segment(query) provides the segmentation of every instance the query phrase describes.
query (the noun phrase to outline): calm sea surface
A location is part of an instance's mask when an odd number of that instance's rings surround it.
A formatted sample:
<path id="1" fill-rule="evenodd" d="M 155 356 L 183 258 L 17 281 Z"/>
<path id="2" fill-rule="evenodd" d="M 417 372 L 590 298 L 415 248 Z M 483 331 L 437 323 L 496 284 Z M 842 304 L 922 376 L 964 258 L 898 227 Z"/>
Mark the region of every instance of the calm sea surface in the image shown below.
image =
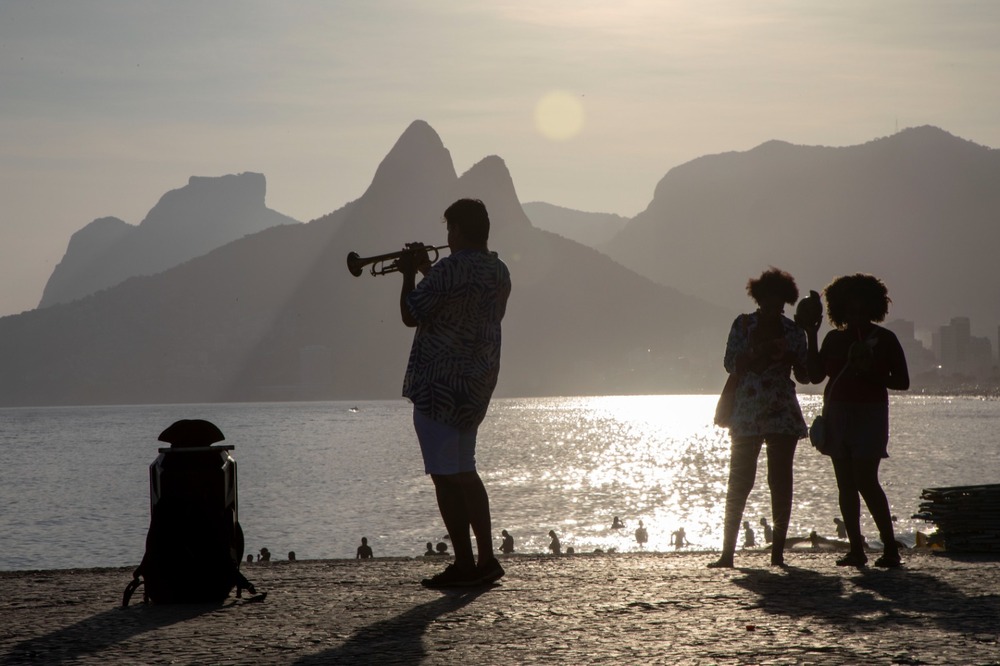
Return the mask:
<path id="1" fill-rule="evenodd" d="M 299 559 L 352 557 L 362 536 L 367 536 L 377 556 L 417 556 L 427 541 L 441 541 L 445 531 L 437 511 L 431 481 L 425 477 L 412 429 L 410 404 L 401 401 L 0 409 L 0 570 L 12 570 L 135 565 L 141 559 L 149 517 L 148 466 L 157 455 L 159 431 L 180 418 L 205 418 L 220 426 L 238 464 L 240 518 L 250 553 L 266 546 L 278 560 L 294 549 Z M 636 549 L 631 532 L 641 518 L 649 530 L 648 550 L 669 550 L 670 534 L 683 525 L 694 550 L 719 547 L 728 469 L 728 433 L 711 425 L 716 395 L 496 399 L 480 431 L 479 465 L 491 497 L 495 534 L 504 528 L 515 536 L 518 552 L 545 552 L 550 528 L 580 553 L 598 548 Z M 882 478 L 902 536 L 933 527 L 909 517 L 917 510 L 921 488 L 1000 482 L 999 401 L 970 398 L 899 396 L 892 398 L 890 456 L 882 465 Z M 791 535 L 832 534 L 838 509 L 831 465 L 803 439 L 797 453 Z M 770 514 L 763 455 L 745 516 L 755 525 Z M 800 397 L 808 421 L 820 406 L 818 396 Z M 617 514 L 629 529 L 617 532 L 608 529 Z M 865 511 L 864 533 L 878 536 Z"/>

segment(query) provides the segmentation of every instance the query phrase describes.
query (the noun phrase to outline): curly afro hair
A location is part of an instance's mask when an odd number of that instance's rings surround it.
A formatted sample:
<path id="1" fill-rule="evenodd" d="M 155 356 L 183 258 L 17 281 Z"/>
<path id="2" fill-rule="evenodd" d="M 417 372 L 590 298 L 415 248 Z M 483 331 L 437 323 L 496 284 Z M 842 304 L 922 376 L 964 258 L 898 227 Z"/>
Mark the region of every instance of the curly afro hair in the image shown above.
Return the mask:
<path id="1" fill-rule="evenodd" d="M 858 273 L 837 278 L 823 290 L 827 305 L 827 315 L 832 325 L 841 329 L 847 326 L 848 308 L 851 303 L 859 303 L 863 314 L 871 322 L 882 322 L 886 317 L 891 302 L 886 285 L 875 276 Z"/>
<path id="2" fill-rule="evenodd" d="M 757 304 L 761 305 L 761 300 L 769 296 L 775 296 L 782 299 L 782 303 L 795 304 L 798 299 L 798 289 L 792 274 L 770 266 L 769 270 L 765 271 L 757 278 L 749 280 L 746 288 L 749 295 Z"/>

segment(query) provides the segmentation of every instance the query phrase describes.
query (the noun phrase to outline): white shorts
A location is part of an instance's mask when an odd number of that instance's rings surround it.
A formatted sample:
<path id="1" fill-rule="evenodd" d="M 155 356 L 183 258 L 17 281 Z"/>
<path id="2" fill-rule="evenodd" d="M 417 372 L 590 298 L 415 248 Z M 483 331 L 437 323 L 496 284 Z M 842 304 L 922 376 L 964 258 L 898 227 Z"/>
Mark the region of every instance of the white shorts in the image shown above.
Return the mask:
<path id="1" fill-rule="evenodd" d="M 424 461 L 425 473 L 436 475 L 448 475 L 476 471 L 475 451 L 478 428 L 463 430 L 435 421 L 414 409 L 413 416 L 414 426 Z"/>

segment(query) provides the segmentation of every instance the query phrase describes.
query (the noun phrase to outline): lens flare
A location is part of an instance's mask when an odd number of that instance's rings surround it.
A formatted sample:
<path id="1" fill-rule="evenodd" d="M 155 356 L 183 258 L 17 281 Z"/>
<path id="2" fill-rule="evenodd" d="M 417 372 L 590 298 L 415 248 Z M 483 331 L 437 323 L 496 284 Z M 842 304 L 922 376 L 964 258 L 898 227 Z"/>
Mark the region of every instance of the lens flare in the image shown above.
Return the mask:
<path id="1" fill-rule="evenodd" d="M 576 136 L 582 131 L 585 120 L 584 109 L 579 97 L 563 91 L 553 91 L 541 98 L 535 109 L 535 126 L 539 133 L 547 139 L 555 141 L 566 141 Z"/>

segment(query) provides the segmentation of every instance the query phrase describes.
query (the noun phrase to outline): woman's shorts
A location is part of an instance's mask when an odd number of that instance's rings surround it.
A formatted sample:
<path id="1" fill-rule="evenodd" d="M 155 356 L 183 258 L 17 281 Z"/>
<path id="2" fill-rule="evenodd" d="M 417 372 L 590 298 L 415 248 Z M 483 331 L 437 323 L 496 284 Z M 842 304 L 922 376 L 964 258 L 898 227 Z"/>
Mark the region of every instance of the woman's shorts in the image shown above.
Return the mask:
<path id="1" fill-rule="evenodd" d="M 414 409 L 413 422 L 422 453 L 426 474 L 447 475 L 476 471 L 475 451 L 478 428 L 463 430 L 435 421 Z"/>

